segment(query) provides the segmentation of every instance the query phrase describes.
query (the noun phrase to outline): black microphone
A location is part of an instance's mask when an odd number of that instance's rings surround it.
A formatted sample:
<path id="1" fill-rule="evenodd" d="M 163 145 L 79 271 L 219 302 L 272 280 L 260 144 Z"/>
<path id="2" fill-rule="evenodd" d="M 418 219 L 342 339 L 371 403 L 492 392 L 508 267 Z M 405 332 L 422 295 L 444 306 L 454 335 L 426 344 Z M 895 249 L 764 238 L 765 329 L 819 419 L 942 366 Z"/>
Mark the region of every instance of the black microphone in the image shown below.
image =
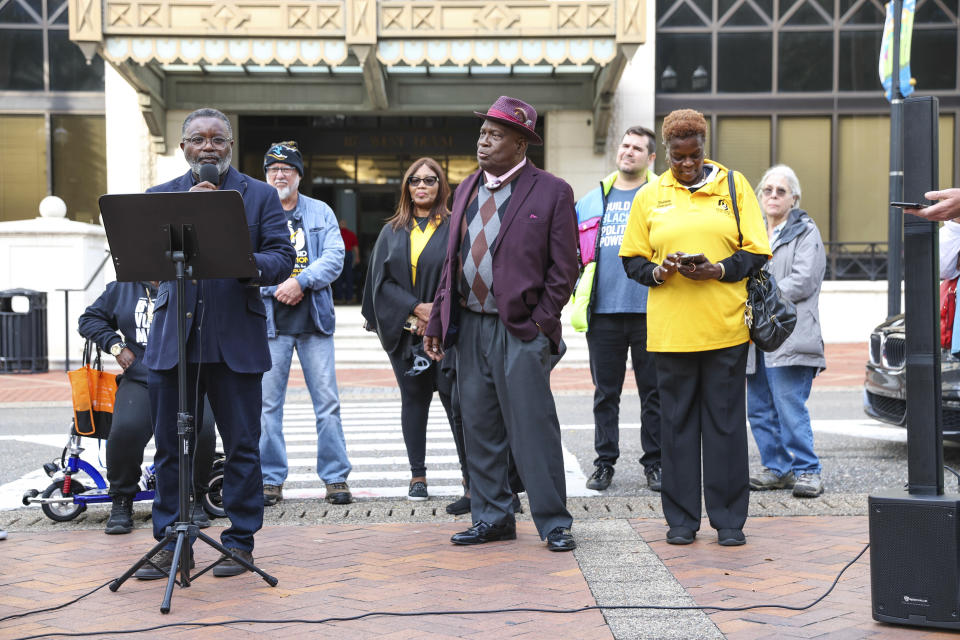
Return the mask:
<path id="1" fill-rule="evenodd" d="M 216 164 L 201 164 L 199 172 L 199 182 L 208 182 L 216 186 L 219 184 L 219 173 Z"/>

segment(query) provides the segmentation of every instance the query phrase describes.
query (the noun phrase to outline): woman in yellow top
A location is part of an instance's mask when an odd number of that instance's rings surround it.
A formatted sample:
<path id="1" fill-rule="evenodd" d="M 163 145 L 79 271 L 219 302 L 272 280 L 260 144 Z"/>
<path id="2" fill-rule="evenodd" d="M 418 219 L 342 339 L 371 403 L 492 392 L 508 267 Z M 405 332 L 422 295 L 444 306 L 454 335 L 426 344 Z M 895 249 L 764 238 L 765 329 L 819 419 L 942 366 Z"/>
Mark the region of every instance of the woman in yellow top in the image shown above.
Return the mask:
<path id="1" fill-rule="evenodd" d="M 427 358 L 422 347 L 422 336 L 428 320 L 446 252 L 450 212 L 447 206 L 450 188 L 440 164 L 430 158 L 420 158 L 412 163 L 404 174 L 400 198 L 396 210 L 383 227 L 372 252 L 362 299 L 362 311 L 368 330 L 375 331 L 389 357 L 401 394 L 401 425 L 412 477 L 408 490 L 408 500 L 421 501 L 428 499 L 425 461 L 427 420 L 433 393 L 437 389 L 453 430 L 462 469 L 464 469 L 462 427 L 451 397 L 453 388 L 451 376 L 441 370 L 442 365 Z M 465 509 L 469 512 L 469 500 L 461 500 Z"/>
<path id="2" fill-rule="evenodd" d="M 740 173 L 733 174 L 740 217 L 739 230 L 733 210 L 726 167 L 704 157 L 706 122 L 700 113 L 688 109 L 670 113 L 664 120 L 662 133 L 671 170 L 643 188 L 634 200 L 620 253 L 628 276 L 650 288 L 648 302 L 648 347 L 656 362 L 662 414 L 662 506 L 669 528 L 666 540 L 672 544 L 692 544 L 701 521 L 701 445 L 703 452 L 703 494 L 710 523 L 718 532 L 718 543 L 726 547 L 746 543 L 742 532 L 750 499 L 745 406 L 745 373 L 749 336 L 744 320 L 746 294 L 745 279 L 771 256 L 762 215 L 753 189 Z"/>

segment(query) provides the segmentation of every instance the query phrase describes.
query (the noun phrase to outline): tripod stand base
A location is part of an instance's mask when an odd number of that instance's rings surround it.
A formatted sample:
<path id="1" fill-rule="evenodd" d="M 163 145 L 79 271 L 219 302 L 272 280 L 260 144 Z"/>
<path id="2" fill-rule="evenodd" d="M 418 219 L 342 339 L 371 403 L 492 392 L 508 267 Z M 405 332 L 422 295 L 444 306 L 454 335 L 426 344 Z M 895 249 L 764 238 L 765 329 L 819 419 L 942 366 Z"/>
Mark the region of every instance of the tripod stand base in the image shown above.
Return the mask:
<path id="1" fill-rule="evenodd" d="M 279 583 L 277 579 L 228 549 L 199 530 L 197 526 L 191 523 L 179 522 L 168 528 L 164 538 L 155 545 L 121 576 L 110 583 L 109 589 L 114 592 L 142 566 L 150 562 L 155 554 L 171 542 L 175 543 L 173 554 L 163 599 L 160 608 L 161 613 L 169 613 L 174 585 L 178 584 L 183 588 L 189 587 L 193 579 L 209 571 L 228 558 L 236 562 L 248 570 L 257 574 L 273 588 Z M 184 542 L 189 539 L 198 539 L 221 553 L 221 557 L 197 573 L 191 575 L 190 561 L 192 554 L 192 546 Z M 175 580 L 179 569 L 181 581 Z M 163 568 L 154 566 L 158 569 L 165 572 Z"/>

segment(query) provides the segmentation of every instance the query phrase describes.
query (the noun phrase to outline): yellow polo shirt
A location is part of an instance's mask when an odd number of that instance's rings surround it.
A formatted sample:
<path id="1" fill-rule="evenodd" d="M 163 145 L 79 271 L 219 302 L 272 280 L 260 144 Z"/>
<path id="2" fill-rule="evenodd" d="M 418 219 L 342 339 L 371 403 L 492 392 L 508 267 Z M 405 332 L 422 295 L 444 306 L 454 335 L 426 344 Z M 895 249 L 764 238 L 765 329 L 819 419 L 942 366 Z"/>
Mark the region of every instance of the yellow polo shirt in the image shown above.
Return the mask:
<path id="1" fill-rule="evenodd" d="M 425 228 L 421 230 L 414 217 L 413 227 L 410 233 L 411 278 L 414 285 L 416 278 L 416 266 L 420 255 L 437 227 L 438 218 L 435 217 L 427 223 Z"/>
<path id="2" fill-rule="evenodd" d="M 738 248 L 737 226 L 729 194 L 726 168 L 711 160 L 704 162 L 719 167 L 712 180 L 693 193 L 676 181 L 671 170 L 647 184 L 634 199 L 619 256 L 642 256 L 658 264 L 672 252 L 703 253 L 713 264 L 728 257 L 740 248 L 751 253 L 771 256 L 765 225 L 755 193 L 746 179 L 737 171 L 735 179 L 743 244 Z M 669 277 L 662 285 L 650 288 L 647 306 L 647 349 L 654 352 L 696 352 L 730 347 L 749 341 L 749 333 L 744 321 L 746 282 L 695 281 L 676 273 Z"/>

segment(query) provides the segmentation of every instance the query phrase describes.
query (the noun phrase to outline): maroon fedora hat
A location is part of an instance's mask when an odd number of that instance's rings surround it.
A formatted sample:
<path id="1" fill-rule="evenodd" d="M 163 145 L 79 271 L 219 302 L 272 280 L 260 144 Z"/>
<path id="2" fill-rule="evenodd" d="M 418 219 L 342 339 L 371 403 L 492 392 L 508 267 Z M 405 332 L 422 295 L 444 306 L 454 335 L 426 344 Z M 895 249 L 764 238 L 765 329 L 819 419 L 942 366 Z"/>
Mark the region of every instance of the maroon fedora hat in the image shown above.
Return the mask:
<path id="1" fill-rule="evenodd" d="M 534 130 L 537 119 L 537 112 L 532 106 L 521 100 L 507 96 L 500 96 L 486 113 L 474 112 L 477 116 L 507 125 L 520 131 L 527 136 L 532 144 L 543 145 L 543 140 Z"/>

